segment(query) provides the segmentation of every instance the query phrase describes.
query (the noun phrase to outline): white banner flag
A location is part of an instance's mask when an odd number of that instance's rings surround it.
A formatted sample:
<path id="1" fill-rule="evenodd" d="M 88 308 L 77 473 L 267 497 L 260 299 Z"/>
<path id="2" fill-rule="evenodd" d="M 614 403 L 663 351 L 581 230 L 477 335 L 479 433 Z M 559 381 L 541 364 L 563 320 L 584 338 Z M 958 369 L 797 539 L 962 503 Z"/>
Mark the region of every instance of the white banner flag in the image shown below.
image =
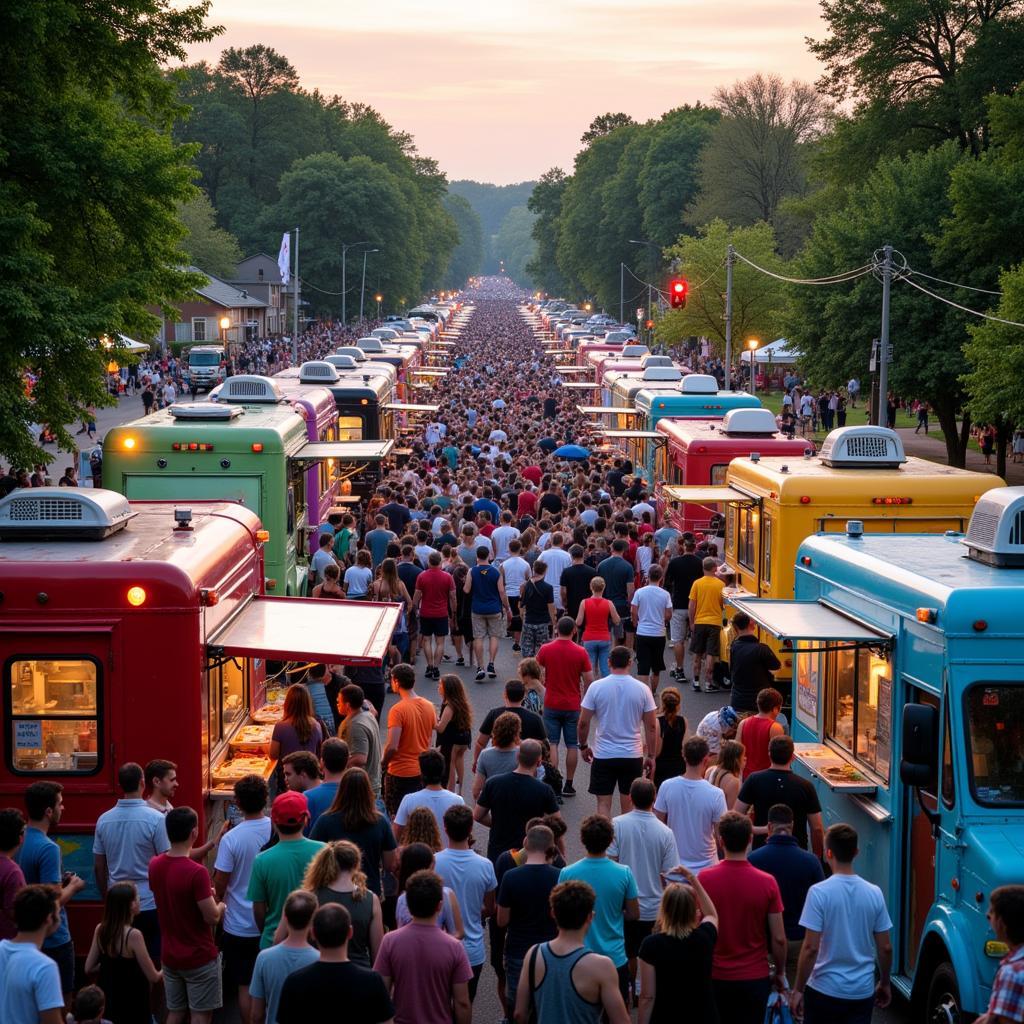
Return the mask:
<path id="1" fill-rule="evenodd" d="M 287 285 L 290 280 L 291 261 L 290 252 L 290 234 L 286 231 L 282 237 L 281 245 L 277 261 L 278 266 L 281 277 L 282 284 Z"/>

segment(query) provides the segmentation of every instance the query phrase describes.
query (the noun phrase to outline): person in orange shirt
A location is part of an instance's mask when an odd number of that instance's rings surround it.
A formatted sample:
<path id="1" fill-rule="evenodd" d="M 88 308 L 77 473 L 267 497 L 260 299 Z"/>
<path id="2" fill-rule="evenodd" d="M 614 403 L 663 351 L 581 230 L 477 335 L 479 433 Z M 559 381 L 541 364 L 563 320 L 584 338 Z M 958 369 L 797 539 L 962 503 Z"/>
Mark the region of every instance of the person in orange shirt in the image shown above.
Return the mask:
<path id="1" fill-rule="evenodd" d="M 432 702 L 414 694 L 416 674 L 411 665 L 399 664 L 393 667 L 391 674 L 391 688 L 400 697 L 387 714 L 388 736 L 382 759 L 382 766 L 386 768 L 384 783 L 384 800 L 389 817 L 393 820 L 404 795 L 422 789 L 418 757 L 421 753 L 430 747 L 432 736 L 436 726 L 436 712 Z"/>

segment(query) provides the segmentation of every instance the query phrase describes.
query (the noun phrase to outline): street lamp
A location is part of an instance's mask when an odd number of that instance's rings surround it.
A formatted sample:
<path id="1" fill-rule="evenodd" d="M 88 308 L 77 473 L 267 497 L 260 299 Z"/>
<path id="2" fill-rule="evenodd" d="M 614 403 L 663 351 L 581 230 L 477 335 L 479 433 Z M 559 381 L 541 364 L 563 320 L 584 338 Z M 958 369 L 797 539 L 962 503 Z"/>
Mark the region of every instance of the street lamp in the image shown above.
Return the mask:
<path id="1" fill-rule="evenodd" d="M 363 261 L 360 297 L 360 316 L 359 314 L 360 323 L 363 319 L 364 297 L 365 289 L 366 267 L 366 258 L 369 253 L 378 253 L 382 250 L 378 248 L 363 251 Z"/>
<path id="2" fill-rule="evenodd" d="M 751 394 L 756 396 L 756 372 L 755 361 L 756 351 L 760 343 L 758 339 L 752 338 L 747 341 L 747 347 L 749 351 L 750 367 L 750 376 Z"/>
<path id="3" fill-rule="evenodd" d="M 381 304 L 383 300 L 383 295 L 379 293 L 375 294 L 375 299 L 377 306 L 377 320 L 381 319 L 380 318 L 381 312 Z"/>
<path id="4" fill-rule="evenodd" d="M 353 243 L 342 243 L 341 247 L 342 251 L 342 320 L 343 326 L 347 323 L 346 304 L 346 261 L 347 251 L 349 248 L 372 244 L 366 240 Z"/>
<path id="5" fill-rule="evenodd" d="M 221 341 L 227 343 L 227 332 L 231 325 L 231 319 L 227 316 L 222 316 L 219 320 L 219 326 L 221 333 Z"/>

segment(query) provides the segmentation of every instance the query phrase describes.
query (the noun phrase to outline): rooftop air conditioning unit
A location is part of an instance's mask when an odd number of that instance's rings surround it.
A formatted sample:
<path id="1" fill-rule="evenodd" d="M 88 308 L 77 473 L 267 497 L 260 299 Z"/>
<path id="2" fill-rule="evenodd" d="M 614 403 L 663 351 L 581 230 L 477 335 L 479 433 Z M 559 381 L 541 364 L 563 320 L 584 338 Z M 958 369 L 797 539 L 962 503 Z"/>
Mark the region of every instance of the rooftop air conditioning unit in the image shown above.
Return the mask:
<path id="1" fill-rule="evenodd" d="M 170 406 L 170 413 L 175 420 L 188 421 L 230 421 L 243 415 L 244 409 L 223 404 L 227 399 L 223 395 L 218 403 L 178 403 Z"/>
<path id="2" fill-rule="evenodd" d="M 771 436 L 775 434 L 777 430 L 776 420 L 770 410 L 761 408 L 748 408 L 728 411 L 723 418 L 721 433 L 732 436 L 745 435 Z"/>
<path id="3" fill-rule="evenodd" d="M 367 358 L 362 349 L 354 345 L 352 346 L 341 346 L 336 349 L 336 355 L 342 355 L 349 356 L 357 362 L 364 362 Z"/>
<path id="4" fill-rule="evenodd" d="M 647 366 L 643 369 L 642 378 L 643 381 L 666 381 L 670 382 L 683 380 L 683 376 L 680 370 L 676 367 L 671 365 L 667 366 L 654 365 L 656 366 Z"/>
<path id="5" fill-rule="evenodd" d="M 338 373 L 336 368 L 331 362 L 324 360 L 310 360 L 301 364 L 299 371 L 299 380 L 303 383 L 335 383 L 338 379 Z"/>
<path id="6" fill-rule="evenodd" d="M 988 491 L 977 501 L 966 535 L 961 541 L 968 549 L 968 558 L 996 567 L 1024 567 L 1024 487 L 1005 487 Z"/>
<path id="7" fill-rule="evenodd" d="M 718 382 L 713 375 L 692 373 L 682 376 L 680 390 L 683 394 L 718 394 Z"/>
<path id="8" fill-rule="evenodd" d="M 59 487 L 44 487 L 29 489 L 17 489 L 0 501 L 0 540 L 7 541 L 38 539 L 101 540 L 123 529 L 137 513 L 132 511 L 126 497 L 109 490 L 99 489 L 87 490 Z"/>
<path id="9" fill-rule="evenodd" d="M 252 404 L 261 403 L 273 404 L 283 401 L 283 396 L 277 382 L 268 377 L 256 375 L 240 375 L 227 378 L 218 398 L 219 402 L 240 402 Z"/>
<path id="10" fill-rule="evenodd" d="M 380 338 L 376 337 L 365 337 L 357 340 L 356 344 L 363 352 L 383 353 L 385 350 Z"/>
<path id="11" fill-rule="evenodd" d="M 349 371 L 357 369 L 358 365 L 358 361 L 353 356 L 345 354 L 336 354 L 325 357 L 325 361 L 332 365 L 337 371 L 341 371 L 345 370 Z M 362 362 L 366 361 L 364 355 Z"/>
<path id="12" fill-rule="evenodd" d="M 641 365 L 645 368 L 655 366 L 674 366 L 675 364 L 670 356 L 657 354 L 647 354 L 641 358 Z"/>
<path id="13" fill-rule="evenodd" d="M 894 430 L 877 426 L 865 425 L 839 428 L 829 433 L 822 444 L 820 456 L 823 465 L 838 468 L 885 468 L 896 469 L 907 461 L 901 438 Z"/>
<path id="14" fill-rule="evenodd" d="M 640 344 L 627 344 L 623 346 L 622 354 L 623 358 L 638 358 L 651 355 L 650 350 L 646 345 Z"/>

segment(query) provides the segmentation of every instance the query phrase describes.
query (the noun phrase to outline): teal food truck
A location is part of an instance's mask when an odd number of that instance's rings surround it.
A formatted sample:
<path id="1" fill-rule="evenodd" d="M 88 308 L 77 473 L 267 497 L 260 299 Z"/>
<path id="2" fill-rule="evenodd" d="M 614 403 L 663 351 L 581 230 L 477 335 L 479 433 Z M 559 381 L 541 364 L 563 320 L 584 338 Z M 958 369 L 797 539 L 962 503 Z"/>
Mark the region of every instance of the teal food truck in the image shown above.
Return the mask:
<path id="1" fill-rule="evenodd" d="M 1024 488 L 995 488 L 979 498 L 966 535 L 868 535 L 857 520 L 848 521 L 846 534 L 818 534 L 804 541 L 797 555 L 795 601 L 735 597 L 730 602 L 794 652 L 794 735 L 797 751 L 795 770 L 816 785 L 826 825 L 841 821 L 854 825 L 860 837 L 859 873 L 882 887 L 893 922 L 893 986 L 913 1002 L 913 1020 L 956 1024 L 986 1010 L 994 972 L 1007 947 L 997 941 L 985 918 L 992 889 L 1024 880 Z"/>

